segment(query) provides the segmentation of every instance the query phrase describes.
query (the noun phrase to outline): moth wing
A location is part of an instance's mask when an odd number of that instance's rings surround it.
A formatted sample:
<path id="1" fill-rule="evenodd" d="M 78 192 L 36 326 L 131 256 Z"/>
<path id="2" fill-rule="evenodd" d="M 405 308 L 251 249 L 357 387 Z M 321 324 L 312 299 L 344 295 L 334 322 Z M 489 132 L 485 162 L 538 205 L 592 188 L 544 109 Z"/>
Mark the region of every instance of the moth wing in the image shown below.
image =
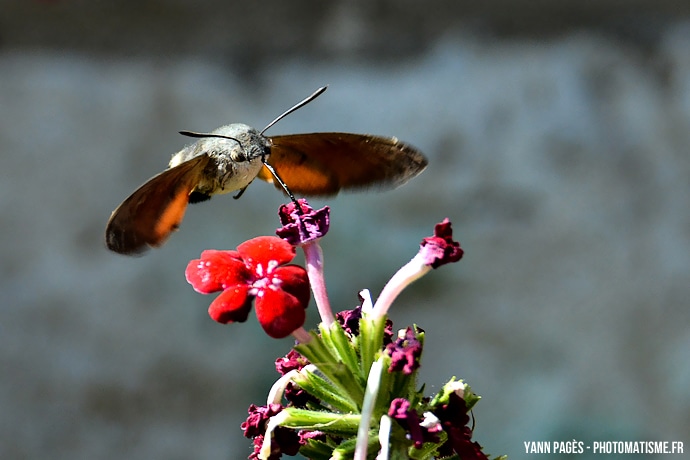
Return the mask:
<path id="1" fill-rule="evenodd" d="M 134 254 L 144 252 L 150 246 L 161 246 L 173 231 L 177 229 L 182 221 L 189 199 L 189 195 L 198 184 L 209 159 L 208 155 L 204 154 L 191 159 L 164 171 L 150 179 L 130 195 L 112 214 L 107 224 L 105 236 L 107 247 L 112 251 L 123 254 Z"/>
<path id="2" fill-rule="evenodd" d="M 268 162 L 292 192 L 305 195 L 318 196 L 334 195 L 342 189 L 361 189 L 370 187 L 379 189 L 394 188 L 405 183 L 423 171 L 428 163 L 423 154 L 413 147 L 398 140 L 397 138 L 345 133 L 313 133 L 309 134 L 283 135 L 271 137 L 272 146 Z M 258 177 L 281 188 L 267 169 L 263 167 Z"/>

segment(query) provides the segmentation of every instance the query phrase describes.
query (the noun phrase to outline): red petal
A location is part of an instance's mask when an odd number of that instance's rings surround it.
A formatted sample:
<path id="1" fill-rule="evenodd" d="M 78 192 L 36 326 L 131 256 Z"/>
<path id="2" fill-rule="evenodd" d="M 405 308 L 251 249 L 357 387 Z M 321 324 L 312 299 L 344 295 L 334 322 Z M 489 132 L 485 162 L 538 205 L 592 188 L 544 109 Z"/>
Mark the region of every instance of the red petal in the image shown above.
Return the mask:
<path id="1" fill-rule="evenodd" d="M 305 306 L 295 296 L 280 289 L 270 288 L 268 289 L 263 289 L 257 298 L 256 303 L 256 312 L 259 322 L 265 331 L 270 337 L 277 338 L 284 338 L 303 325 L 306 318 Z"/>
<path id="2" fill-rule="evenodd" d="M 201 258 L 190 261 L 185 271 L 185 275 L 187 280 L 197 292 L 207 294 L 225 289 L 236 284 L 246 283 L 251 278 L 251 274 L 243 262 L 239 253 L 236 251 L 207 250 L 202 252 Z"/>
<path id="3" fill-rule="evenodd" d="M 235 322 L 246 322 L 250 310 L 253 297 L 248 295 L 249 286 L 245 284 L 239 284 L 223 291 L 211 304 L 209 308 L 209 315 L 217 322 L 225 324 Z"/>
<path id="4" fill-rule="evenodd" d="M 276 266 L 288 263 L 295 257 L 295 248 L 285 241 L 277 237 L 271 236 L 260 236 L 247 241 L 239 245 L 237 249 L 243 260 L 249 268 L 260 276 L 266 276 L 266 270 L 269 266 L 271 261 Z M 257 271 L 259 266 L 263 267 Z"/>
<path id="5" fill-rule="evenodd" d="M 300 266 L 292 264 L 278 267 L 272 275 L 281 281 L 280 288 L 283 290 L 296 297 L 299 302 L 303 305 L 303 308 L 307 308 L 311 296 L 309 280 L 305 269 Z"/>

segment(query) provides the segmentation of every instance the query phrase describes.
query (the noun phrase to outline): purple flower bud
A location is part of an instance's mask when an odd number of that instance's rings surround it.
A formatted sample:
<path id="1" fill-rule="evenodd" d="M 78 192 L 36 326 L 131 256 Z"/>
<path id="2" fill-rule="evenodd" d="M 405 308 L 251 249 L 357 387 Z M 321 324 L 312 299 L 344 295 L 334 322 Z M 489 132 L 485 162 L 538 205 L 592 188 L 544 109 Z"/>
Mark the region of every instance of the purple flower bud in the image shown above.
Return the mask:
<path id="1" fill-rule="evenodd" d="M 309 361 L 303 356 L 299 353 L 293 349 L 294 350 L 290 350 L 286 356 L 276 359 L 275 363 L 276 369 L 281 375 L 284 375 L 291 371 L 296 369 L 301 370 L 305 366 L 309 364 Z"/>
<path id="2" fill-rule="evenodd" d="M 336 314 L 336 319 L 346 332 L 353 336 L 359 335 L 359 322 L 362 317 L 362 309 L 360 305 L 351 310 L 347 310 L 337 313 Z"/>
<path id="3" fill-rule="evenodd" d="M 298 200 L 300 206 L 299 211 L 293 202 L 282 205 L 279 209 L 279 216 L 283 226 L 275 231 L 278 236 L 294 246 L 298 246 L 313 241 L 322 237 L 328 232 L 330 221 L 330 208 L 327 206 L 318 210 L 313 210 L 304 198 Z"/>
<path id="4" fill-rule="evenodd" d="M 424 441 L 424 437 L 420 423 L 418 414 L 412 409 L 409 401 L 403 398 L 397 398 L 392 401 L 388 411 L 388 415 L 399 423 L 409 434 L 410 438 L 414 443 L 416 448 L 421 448 Z"/>
<path id="5" fill-rule="evenodd" d="M 476 442 L 471 440 L 472 436 L 472 430 L 467 425 L 470 419 L 467 413 L 468 410 L 465 401 L 455 392 L 449 395 L 448 403 L 434 409 L 433 412 L 439 419 L 444 431 L 448 434 L 448 439 L 445 444 L 441 448 L 440 452 L 447 455 L 454 451 L 461 459 L 488 460 L 488 458 L 482 451 L 481 445 Z"/>
<path id="6" fill-rule="evenodd" d="M 390 372 L 401 371 L 407 375 L 411 374 L 419 368 L 422 349 L 422 345 L 412 327 L 408 327 L 403 337 L 399 337 L 386 346 L 386 351 L 392 359 L 391 365 L 388 370 Z M 418 332 L 423 332 L 419 327 Z"/>
<path id="7" fill-rule="evenodd" d="M 420 254 L 423 256 L 425 263 L 433 268 L 436 268 L 447 263 L 457 262 L 461 259 L 464 253 L 459 243 L 452 239 L 452 230 L 451 223 L 447 217 L 442 222 L 435 225 L 434 236 L 424 238 L 420 245 Z"/>

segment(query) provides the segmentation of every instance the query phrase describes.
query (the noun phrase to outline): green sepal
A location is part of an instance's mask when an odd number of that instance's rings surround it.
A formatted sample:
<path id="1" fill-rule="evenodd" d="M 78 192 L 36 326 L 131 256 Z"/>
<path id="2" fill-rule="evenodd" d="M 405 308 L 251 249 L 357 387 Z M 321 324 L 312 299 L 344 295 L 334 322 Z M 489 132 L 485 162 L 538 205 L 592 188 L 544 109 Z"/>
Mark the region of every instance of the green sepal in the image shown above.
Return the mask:
<path id="1" fill-rule="evenodd" d="M 327 343 L 337 356 L 348 368 L 352 374 L 360 380 L 360 385 L 363 387 L 365 383 L 360 367 L 356 350 L 344 330 L 338 322 L 333 322 L 329 328 L 325 327 L 322 322 L 319 326 L 322 339 Z"/>
<path id="2" fill-rule="evenodd" d="M 313 338 L 310 342 L 297 345 L 293 348 L 308 359 L 310 363 L 314 364 L 324 376 L 340 389 L 341 393 L 349 395 L 350 399 L 356 403 L 358 408 L 361 408 L 364 395 L 364 388 L 361 382 L 339 358 L 333 354 L 333 349 L 324 340 L 312 331 L 310 334 Z"/>
<path id="3" fill-rule="evenodd" d="M 311 341 L 307 343 L 300 343 L 293 348 L 308 359 L 310 363 L 319 366 L 323 363 L 335 362 L 336 360 L 332 352 L 321 340 L 318 334 L 314 331 L 310 331 Z"/>
<path id="4" fill-rule="evenodd" d="M 382 369 L 380 377 L 379 387 L 373 413 L 373 419 L 379 419 L 382 415 L 387 414 L 392 400 L 397 397 L 395 393 L 391 392 L 391 383 L 395 377 L 394 373 L 390 373 L 388 370 L 391 363 L 391 357 L 384 353 L 379 359 L 382 365 Z"/>
<path id="5" fill-rule="evenodd" d="M 349 398 L 347 394 L 342 394 L 334 384 L 315 373 L 303 371 L 291 380 L 305 391 L 333 409 L 341 411 L 344 413 L 353 413 L 358 411 L 358 406 L 356 402 Z"/>
<path id="6" fill-rule="evenodd" d="M 354 453 L 356 446 L 356 438 L 350 438 L 340 443 L 338 447 L 334 449 L 331 459 L 334 460 L 349 460 L 353 458 Z M 379 438 L 377 433 L 371 430 L 369 433 L 367 446 L 368 458 L 374 458 L 379 449 Z"/>
<path id="7" fill-rule="evenodd" d="M 317 430 L 329 434 L 345 437 L 354 436 L 357 432 L 361 417 L 357 414 L 343 414 L 320 411 L 314 411 L 289 407 L 284 409 L 279 415 L 283 414 L 284 419 L 279 424 L 279 426 L 300 430 Z"/>
<path id="8" fill-rule="evenodd" d="M 438 454 L 438 448 L 443 445 L 446 440 L 447 440 L 447 436 L 445 432 L 440 432 L 438 433 L 440 441 L 437 443 L 431 442 L 427 442 L 423 444 L 421 448 L 418 449 L 413 446 L 409 447 L 409 458 L 415 460 L 424 460 L 436 458 Z"/>
<path id="9" fill-rule="evenodd" d="M 361 361 L 361 370 L 365 380 L 367 379 L 371 366 L 383 349 L 383 337 L 385 328 L 386 320 L 385 316 L 377 318 L 371 318 L 369 314 L 363 312 L 363 316 L 360 320 L 360 334 L 359 338 Z"/>
<path id="10" fill-rule="evenodd" d="M 457 380 L 453 377 L 446 383 L 429 404 L 429 407 L 437 407 L 440 405 L 448 404 L 450 395 L 451 394 L 457 391 L 459 385 L 464 384 L 463 397 L 468 412 L 481 398 L 481 397 L 472 392 L 470 386 L 464 383 L 463 380 Z"/>
<path id="11" fill-rule="evenodd" d="M 311 460 L 329 460 L 331 459 L 334 446 L 329 444 L 325 442 L 314 439 L 308 439 L 306 444 L 299 448 L 299 453 L 303 456 Z"/>
<path id="12" fill-rule="evenodd" d="M 465 391 L 464 398 L 468 411 L 472 409 L 477 402 L 482 398 L 478 395 L 472 392 L 470 387 L 467 385 Z"/>

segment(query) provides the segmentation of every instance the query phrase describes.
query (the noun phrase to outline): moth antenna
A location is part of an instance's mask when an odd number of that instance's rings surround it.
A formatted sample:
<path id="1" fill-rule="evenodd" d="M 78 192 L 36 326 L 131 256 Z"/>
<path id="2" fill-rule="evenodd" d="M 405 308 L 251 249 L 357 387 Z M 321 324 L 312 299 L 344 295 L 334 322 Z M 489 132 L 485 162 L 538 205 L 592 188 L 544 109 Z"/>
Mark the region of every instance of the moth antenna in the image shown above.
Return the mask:
<path id="1" fill-rule="evenodd" d="M 271 122 L 262 130 L 260 134 L 262 134 L 271 127 L 283 118 L 293 112 L 307 104 L 312 101 L 324 92 L 328 88 L 328 84 L 316 90 L 315 92 L 280 115 Z"/>
<path id="2" fill-rule="evenodd" d="M 183 130 L 178 132 L 185 136 L 195 138 L 204 138 L 211 137 L 227 139 L 232 140 L 236 142 L 241 145 L 240 141 L 238 139 L 228 136 L 218 134 L 210 133 L 202 133 Z"/>

